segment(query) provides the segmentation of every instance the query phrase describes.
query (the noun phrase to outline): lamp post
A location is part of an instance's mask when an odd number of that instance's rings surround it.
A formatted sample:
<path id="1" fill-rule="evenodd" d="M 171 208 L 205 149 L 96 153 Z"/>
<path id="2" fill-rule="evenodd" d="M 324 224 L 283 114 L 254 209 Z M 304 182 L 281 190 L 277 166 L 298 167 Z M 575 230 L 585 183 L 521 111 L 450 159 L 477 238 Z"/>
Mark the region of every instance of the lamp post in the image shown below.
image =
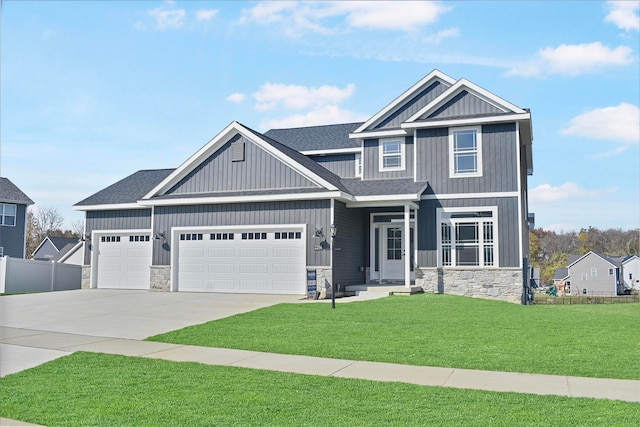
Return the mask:
<path id="1" fill-rule="evenodd" d="M 332 309 L 335 309 L 335 300 L 336 286 L 335 275 L 334 260 L 334 256 L 331 257 L 332 263 Z M 337 233 L 337 228 L 335 224 L 331 224 L 330 228 L 331 246 L 331 251 L 335 254 L 335 249 L 334 247 L 335 241 L 334 239 Z"/>

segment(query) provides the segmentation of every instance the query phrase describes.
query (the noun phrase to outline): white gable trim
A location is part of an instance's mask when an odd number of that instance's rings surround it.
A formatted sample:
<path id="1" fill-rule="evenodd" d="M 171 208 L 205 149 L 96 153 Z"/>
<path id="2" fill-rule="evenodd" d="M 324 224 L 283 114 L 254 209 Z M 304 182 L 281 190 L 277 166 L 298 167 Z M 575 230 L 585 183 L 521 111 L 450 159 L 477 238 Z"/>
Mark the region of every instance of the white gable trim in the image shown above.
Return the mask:
<path id="1" fill-rule="evenodd" d="M 520 114 L 510 114 L 495 116 L 490 116 L 462 119 L 437 120 L 422 122 L 403 123 L 401 126 L 405 129 L 430 128 L 437 128 L 455 126 L 467 126 L 494 123 L 521 121 L 530 120 L 530 113 L 526 113 Z"/>
<path id="2" fill-rule="evenodd" d="M 350 133 L 349 136 L 350 139 L 363 138 L 361 139 L 370 138 L 380 138 L 393 137 L 406 136 L 410 134 L 404 129 L 393 129 L 391 130 L 376 130 L 359 133 Z"/>
<path id="3" fill-rule="evenodd" d="M 73 255 L 82 247 L 83 247 L 84 243 L 83 241 L 78 241 L 78 243 L 71 249 L 58 260 L 57 261 L 58 263 L 62 263 L 72 256 Z"/>
<path id="4" fill-rule="evenodd" d="M 168 190 L 176 184 L 202 162 L 214 153 L 229 140 L 230 137 L 238 133 L 249 140 L 311 181 L 318 185 L 326 188 L 329 190 L 337 190 L 336 187 L 278 150 L 239 123 L 234 121 L 206 144 L 166 178 L 145 195 L 141 198 L 145 200 Z"/>
<path id="5" fill-rule="evenodd" d="M 569 268 L 580 262 L 587 257 L 592 254 L 596 256 L 615 268 L 617 268 L 617 266 L 593 251 L 591 251 L 581 257 L 568 266 L 567 268 Z"/>
<path id="6" fill-rule="evenodd" d="M 458 81 L 439 96 L 408 119 L 406 123 L 414 122 L 423 116 L 433 112 L 464 90 L 478 97 L 484 101 L 505 112 L 512 112 L 518 114 L 525 114 L 526 111 L 471 82 L 463 78 Z"/>
<path id="7" fill-rule="evenodd" d="M 434 70 L 426 76 L 377 113 L 352 133 L 355 134 L 362 132 L 378 122 L 420 90 L 433 82 L 438 81 L 447 86 L 452 86 L 456 80 L 438 70 Z"/>
<path id="8" fill-rule="evenodd" d="M 145 206 L 141 206 L 135 202 L 133 203 L 109 204 L 90 205 L 76 206 L 72 206 L 73 210 L 80 211 L 87 211 L 110 210 L 117 210 L 140 209 L 145 209 Z"/>

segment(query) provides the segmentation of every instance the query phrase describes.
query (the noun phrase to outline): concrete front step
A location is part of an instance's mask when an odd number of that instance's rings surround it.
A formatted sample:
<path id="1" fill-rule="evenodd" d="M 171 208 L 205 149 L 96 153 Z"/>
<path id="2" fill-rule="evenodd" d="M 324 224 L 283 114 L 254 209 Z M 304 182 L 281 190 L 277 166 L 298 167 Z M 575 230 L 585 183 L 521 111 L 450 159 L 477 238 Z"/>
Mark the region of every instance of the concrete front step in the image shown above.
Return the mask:
<path id="1" fill-rule="evenodd" d="M 354 293 L 359 296 L 361 295 L 376 294 L 383 293 L 387 295 L 411 295 L 424 292 L 422 288 L 418 286 L 412 286 L 408 288 L 402 285 L 368 285 L 365 284 L 361 285 L 349 285 L 345 287 L 345 293 Z"/>

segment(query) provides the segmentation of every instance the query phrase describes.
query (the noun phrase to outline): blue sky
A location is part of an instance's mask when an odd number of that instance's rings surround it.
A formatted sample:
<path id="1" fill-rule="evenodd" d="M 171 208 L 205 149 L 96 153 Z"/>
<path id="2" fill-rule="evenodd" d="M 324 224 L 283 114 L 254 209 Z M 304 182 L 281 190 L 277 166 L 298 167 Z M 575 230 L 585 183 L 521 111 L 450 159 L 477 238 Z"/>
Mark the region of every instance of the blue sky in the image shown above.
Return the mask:
<path id="1" fill-rule="evenodd" d="M 367 119 L 435 68 L 457 79 L 463 77 L 518 106 L 532 109 L 535 171 L 529 182 L 530 210 L 536 213 L 537 226 L 558 231 L 585 228 L 640 228 L 640 125 L 639 2 L 556 1 L 436 2 L 213 2 L 199 1 L 35 2 L 2 1 L 0 101 L 0 173 L 14 182 L 40 206 L 57 208 L 69 224 L 84 217 L 70 206 L 139 169 L 176 168 L 234 119 L 261 132 L 273 128 L 360 121 Z"/>

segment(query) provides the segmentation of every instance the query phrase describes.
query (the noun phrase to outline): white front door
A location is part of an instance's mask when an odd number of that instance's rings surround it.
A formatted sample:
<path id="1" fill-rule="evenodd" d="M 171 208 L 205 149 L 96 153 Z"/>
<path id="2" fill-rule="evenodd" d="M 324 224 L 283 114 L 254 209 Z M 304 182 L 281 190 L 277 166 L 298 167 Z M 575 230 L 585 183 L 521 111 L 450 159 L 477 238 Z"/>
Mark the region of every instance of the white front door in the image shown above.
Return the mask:
<path id="1" fill-rule="evenodd" d="M 381 279 L 394 279 L 399 280 L 404 279 L 404 272 L 403 225 L 398 223 L 393 224 L 386 224 L 382 226 L 381 252 L 382 264 Z"/>

